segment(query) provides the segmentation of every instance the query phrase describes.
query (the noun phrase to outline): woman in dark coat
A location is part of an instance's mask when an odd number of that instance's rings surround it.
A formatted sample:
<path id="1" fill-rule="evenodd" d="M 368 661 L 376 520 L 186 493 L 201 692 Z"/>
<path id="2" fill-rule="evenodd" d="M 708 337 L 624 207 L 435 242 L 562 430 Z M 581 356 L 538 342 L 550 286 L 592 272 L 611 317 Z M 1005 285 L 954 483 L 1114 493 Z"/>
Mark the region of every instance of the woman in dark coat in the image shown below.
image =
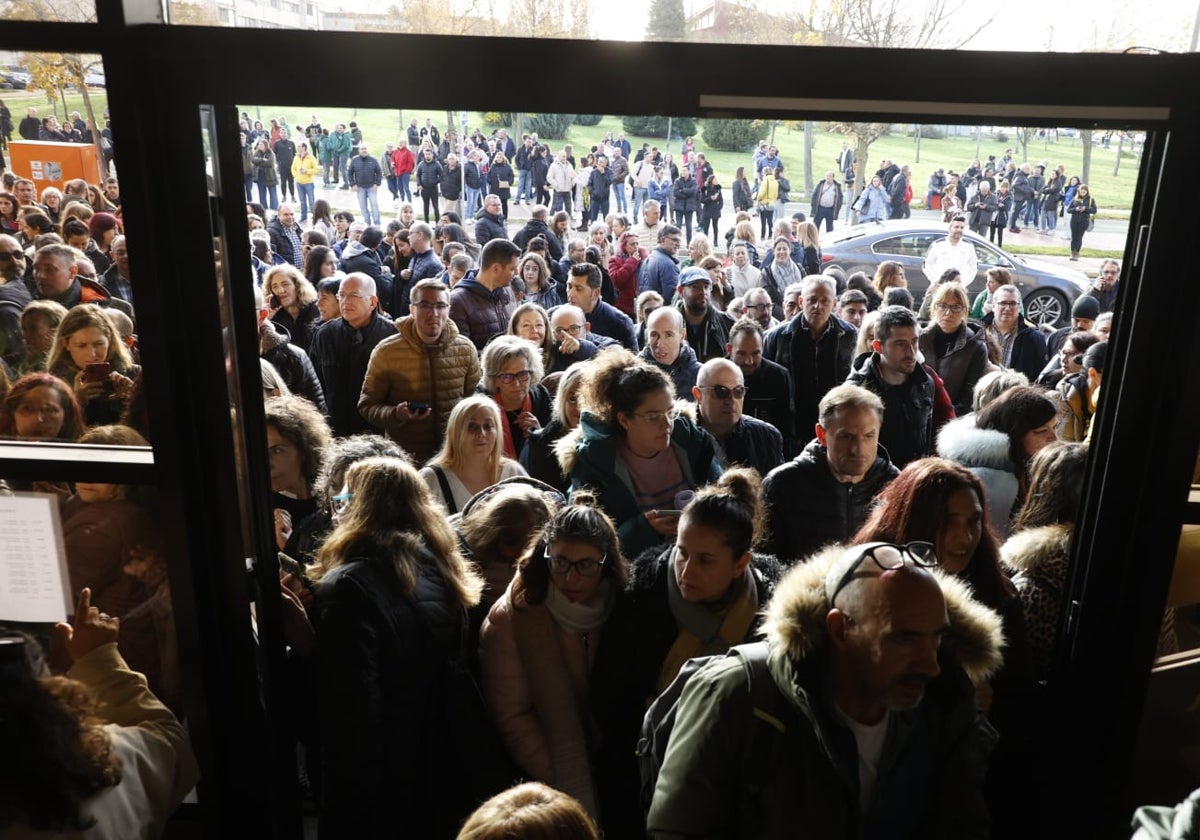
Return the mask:
<path id="1" fill-rule="evenodd" d="M 711 225 L 711 237 L 712 242 L 719 242 L 718 235 L 718 225 L 723 206 L 723 191 L 715 175 L 710 175 L 706 180 L 701 192 L 700 200 L 701 206 L 701 214 L 700 227 L 702 232 L 706 232 Z"/>
<path id="2" fill-rule="evenodd" d="M 440 507 L 432 500 L 416 470 L 402 459 L 381 457 L 362 460 L 347 469 L 345 486 L 334 498 L 338 523 L 321 549 L 311 575 L 316 584 L 314 665 L 323 765 L 319 826 L 322 836 L 357 837 L 410 836 L 435 838 L 452 837 L 483 791 L 473 784 L 478 763 L 468 756 L 471 721 L 463 718 L 464 688 L 472 687 L 466 668 L 467 608 L 478 602 L 483 582 L 460 555 L 457 540 Z"/>
<path id="3" fill-rule="evenodd" d="M 487 175 L 489 192 L 498 196 L 501 200 L 502 210 L 501 214 L 504 219 L 508 219 L 508 201 L 511 196 L 511 189 L 514 173 L 505 156 L 502 152 L 497 152 Z"/>
<path id="4" fill-rule="evenodd" d="M 735 211 L 750 211 L 753 205 L 753 196 L 750 183 L 745 175 L 745 167 L 738 167 L 732 187 L 733 191 L 733 203 Z"/>

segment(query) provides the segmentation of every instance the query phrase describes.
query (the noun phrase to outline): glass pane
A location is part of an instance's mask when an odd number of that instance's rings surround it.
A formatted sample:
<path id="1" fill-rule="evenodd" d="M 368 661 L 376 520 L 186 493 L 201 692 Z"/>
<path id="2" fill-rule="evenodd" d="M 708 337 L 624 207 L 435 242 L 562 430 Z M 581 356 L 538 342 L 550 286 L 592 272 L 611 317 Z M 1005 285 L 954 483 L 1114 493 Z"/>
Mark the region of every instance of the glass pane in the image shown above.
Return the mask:
<path id="1" fill-rule="evenodd" d="M 3 152 L 10 170 L 0 191 L 0 352 L 11 374 L 11 385 L 0 409 L 0 437 L 28 440 L 77 441 L 86 429 L 119 423 L 137 429 L 143 439 L 149 438 L 135 311 L 135 288 L 123 226 L 112 129 L 108 116 L 104 69 L 98 55 L 25 53 L 5 72 L 12 88 L 0 93 Z M 101 435 L 90 440 L 96 443 L 116 443 Z"/>
<path id="2" fill-rule="evenodd" d="M 8 0 L 1 8 L 4 19 L 67 23 L 84 23 L 97 21 L 95 0 Z"/>
<path id="3" fill-rule="evenodd" d="M 648 3 L 602 3 L 597 0 L 454 0 L 448 3 L 429 0 L 378 6 L 369 11 L 339 0 L 220 0 L 204 3 L 169 0 L 170 23 L 191 25 L 512 37 L 593 38 L 616 41 L 679 41 L 703 43 L 995 50 L 1042 52 L 1123 52 L 1127 50 L 1196 51 L 1195 9 L 1163 3 L 1130 15 L 1127 4 L 1118 0 L 1102 0 L 1098 3 L 1071 0 L 1046 6 L 1026 0 L 1000 14 L 990 6 L 963 0 L 863 0 L 799 4 L 777 0 L 654 0 Z M 1011 11 L 1039 23 L 1019 38 L 1011 37 Z"/>

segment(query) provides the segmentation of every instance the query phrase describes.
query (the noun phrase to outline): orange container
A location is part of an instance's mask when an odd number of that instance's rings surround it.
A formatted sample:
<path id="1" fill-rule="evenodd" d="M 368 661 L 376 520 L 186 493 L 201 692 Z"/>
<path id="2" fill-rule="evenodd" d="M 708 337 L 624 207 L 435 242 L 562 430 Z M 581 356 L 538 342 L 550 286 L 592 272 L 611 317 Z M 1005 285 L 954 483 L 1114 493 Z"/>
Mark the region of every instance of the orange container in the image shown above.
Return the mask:
<path id="1" fill-rule="evenodd" d="M 39 195 L 44 188 L 52 186 L 61 190 L 66 182 L 80 177 L 93 184 L 101 183 L 96 149 L 93 144 L 69 143 L 42 141 L 11 141 L 9 145 L 10 161 L 9 166 L 16 175 L 33 180 Z"/>
<path id="2" fill-rule="evenodd" d="M 940 210 L 942 202 L 942 196 L 935 192 L 931 199 L 932 210 Z"/>

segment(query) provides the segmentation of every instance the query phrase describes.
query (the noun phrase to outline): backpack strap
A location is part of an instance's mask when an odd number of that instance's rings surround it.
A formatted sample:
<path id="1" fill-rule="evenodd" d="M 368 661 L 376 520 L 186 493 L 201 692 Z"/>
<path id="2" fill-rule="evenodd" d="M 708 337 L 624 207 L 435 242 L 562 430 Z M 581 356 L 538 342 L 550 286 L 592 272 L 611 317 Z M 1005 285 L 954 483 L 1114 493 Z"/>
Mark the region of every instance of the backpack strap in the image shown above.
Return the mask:
<path id="1" fill-rule="evenodd" d="M 450 514 L 456 514 L 458 510 L 453 494 L 444 471 L 439 465 L 430 465 L 437 479 L 442 494 L 448 510 Z"/>
<path id="2" fill-rule="evenodd" d="M 796 724 L 797 714 L 780 690 L 769 670 L 768 663 L 769 648 L 766 641 L 738 645 L 730 650 L 730 655 L 739 655 L 748 678 L 753 715 L 761 725 L 752 726 L 745 745 L 742 767 L 742 784 L 752 800 L 756 799 L 762 790 L 771 780 L 776 763 L 774 756 L 781 747 L 790 727 Z"/>

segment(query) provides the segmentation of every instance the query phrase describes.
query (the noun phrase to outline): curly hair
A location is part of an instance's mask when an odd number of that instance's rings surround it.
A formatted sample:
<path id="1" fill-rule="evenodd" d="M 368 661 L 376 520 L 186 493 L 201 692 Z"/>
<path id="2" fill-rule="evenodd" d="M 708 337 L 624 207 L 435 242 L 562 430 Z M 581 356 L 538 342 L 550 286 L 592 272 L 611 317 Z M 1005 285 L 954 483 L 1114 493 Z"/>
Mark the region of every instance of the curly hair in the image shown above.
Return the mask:
<path id="1" fill-rule="evenodd" d="M 281 276 L 291 281 L 295 287 L 298 306 L 303 306 L 317 301 L 317 294 L 315 288 L 308 278 L 294 266 L 289 264 L 272 266 L 263 275 L 263 289 L 272 294 L 272 281 Z"/>
<path id="2" fill-rule="evenodd" d="M 94 825 L 95 819 L 83 819 L 80 806 L 97 793 L 121 782 L 122 765 L 96 713 L 96 702 L 83 684 L 64 677 L 42 676 L 46 671 L 40 646 L 30 635 L 0 627 L 0 725 L 0 742 L 5 743 L 5 760 L 0 763 L 0 827 L 23 824 L 37 831 L 55 832 L 82 831 Z"/>
<path id="3" fill-rule="evenodd" d="M 279 396 L 266 399 L 264 404 L 266 425 L 271 427 L 299 449 L 301 464 L 301 472 L 310 493 L 315 489 L 316 482 L 321 471 L 326 451 L 333 439 L 325 419 L 309 400 L 296 396 Z"/>
<path id="4" fill-rule="evenodd" d="M 674 396 L 674 384 L 668 375 L 658 367 L 649 365 L 624 348 L 611 347 L 597 354 L 592 361 L 592 369 L 586 377 L 581 390 L 587 410 L 596 416 L 614 432 L 623 435 L 623 429 L 617 421 L 618 415 L 622 413 L 631 415 L 646 396 L 656 391 L 665 390 Z"/>

